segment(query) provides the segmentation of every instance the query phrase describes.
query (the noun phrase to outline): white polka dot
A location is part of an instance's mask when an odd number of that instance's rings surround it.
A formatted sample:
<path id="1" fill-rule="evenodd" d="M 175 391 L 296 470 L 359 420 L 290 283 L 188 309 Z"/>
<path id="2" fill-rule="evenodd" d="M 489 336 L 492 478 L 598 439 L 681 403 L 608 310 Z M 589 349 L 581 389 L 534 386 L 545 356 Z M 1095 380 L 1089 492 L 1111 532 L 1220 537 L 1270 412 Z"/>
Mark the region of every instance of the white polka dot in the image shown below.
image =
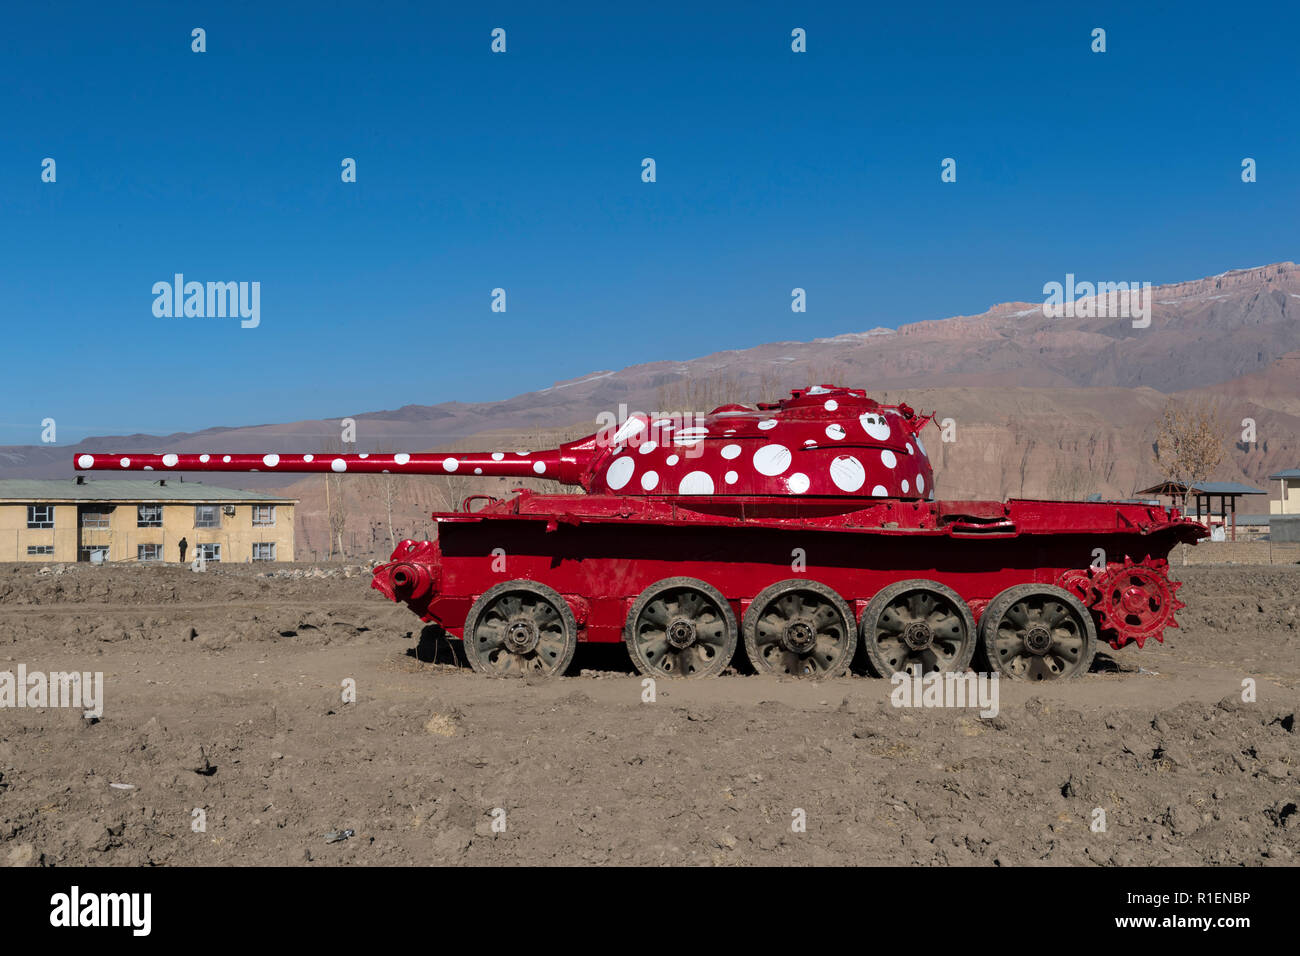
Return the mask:
<path id="1" fill-rule="evenodd" d="M 838 402 L 833 399 L 825 401 L 824 405 L 825 409 L 829 411 L 834 411 L 838 409 Z"/>
<path id="2" fill-rule="evenodd" d="M 811 447 L 817 444 L 816 440 L 808 439 L 803 442 L 805 447 Z"/>
<path id="3" fill-rule="evenodd" d="M 644 473 L 640 480 L 641 487 L 646 491 L 651 491 L 657 486 L 659 479 L 658 473 L 652 470 Z"/>
<path id="4" fill-rule="evenodd" d="M 331 467 L 334 472 L 345 472 L 347 468 L 347 464 L 345 460 L 341 458 L 335 458 L 331 463 Z"/>
<path id="5" fill-rule="evenodd" d="M 606 473 L 606 482 L 609 488 L 616 490 L 623 488 L 632 478 L 635 468 L 635 460 L 628 455 L 617 459 L 610 465 Z"/>
<path id="6" fill-rule="evenodd" d="M 230 455 L 225 455 L 222 459 L 224 463 L 230 463 L 232 459 Z"/>
<path id="7" fill-rule="evenodd" d="M 707 434 L 707 428 L 699 427 L 680 429 L 673 437 L 674 444 L 683 445 L 689 445 L 699 443 Z"/>
<path id="8" fill-rule="evenodd" d="M 476 467 L 473 472 L 477 475 L 481 475 L 482 473 L 482 468 L 480 467 Z"/>
<path id="9" fill-rule="evenodd" d="M 203 454 L 199 456 L 200 463 L 207 463 L 210 459 L 210 455 L 206 454 Z"/>
<path id="10" fill-rule="evenodd" d="M 757 426 L 760 430 L 769 430 L 776 427 L 778 423 L 775 419 L 768 419 L 759 422 Z"/>
<path id="11" fill-rule="evenodd" d="M 876 497 L 884 497 L 888 496 L 888 490 L 882 485 L 875 485 L 872 491 L 872 495 Z"/>
<path id="12" fill-rule="evenodd" d="M 866 481 L 866 472 L 864 467 L 858 459 L 852 456 L 839 456 L 832 461 L 829 469 L 831 478 L 834 484 L 843 491 L 852 493 L 858 491 Z"/>
<path id="13" fill-rule="evenodd" d="M 843 426 L 839 424 L 833 424 L 828 426 L 825 430 L 826 436 L 834 440 L 843 440 L 847 434 Z"/>
<path id="14" fill-rule="evenodd" d="M 859 417 L 859 421 L 868 436 L 879 441 L 887 440 L 890 436 L 890 426 L 882 414 L 865 413 Z"/>
<path id="15" fill-rule="evenodd" d="M 314 454 L 305 454 L 303 457 L 303 461 L 309 463 L 314 461 Z M 206 460 L 206 456 L 204 458 L 200 460 Z"/>
<path id="16" fill-rule="evenodd" d="M 789 491 L 796 494 L 803 494 L 810 488 L 810 479 L 806 474 L 800 473 L 795 473 L 790 476 L 787 481 L 787 486 Z"/>
<path id="17" fill-rule="evenodd" d="M 539 461 L 533 464 L 533 469 L 536 474 L 543 474 L 546 470 L 546 466 L 544 462 Z"/>
<path id="18" fill-rule="evenodd" d="M 738 479 L 738 473 L 733 470 L 726 472 L 724 479 L 727 484 L 735 484 Z"/>
<path id="19" fill-rule="evenodd" d="M 78 457 L 78 466 L 83 469 L 92 467 L 94 463 L 94 459 L 92 455 L 87 454 L 83 454 Z"/>
<path id="20" fill-rule="evenodd" d="M 443 460 L 442 465 L 445 471 L 449 473 L 457 471 L 459 467 L 459 461 L 454 457 L 448 457 Z"/>
<path id="21" fill-rule="evenodd" d="M 268 454 L 263 457 L 264 464 L 268 467 L 274 468 L 280 463 L 280 456 L 276 454 Z M 164 458 L 164 463 L 167 463 Z"/>
<path id="22" fill-rule="evenodd" d="M 368 458 L 369 457 L 369 453 L 359 453 L 358 457 L 363 460 Z"/>
<path id="23" fill-rule="evenodd" d="M 916 454 L 911 443 L 906 443 L 906 449 L 909 456 Z"/>
<path id="24" fill-rule="evenodd" d="M 493 452 L 491 455 L 492 460 L 496 461 L 500 461 L 504 459 L 504 453 L 498 452 Z"/>
<path id="25" fill-rule="evenodd" d="M 406 465 L 410 460 L 410 455 L 406 453 L 399 453 L 394 455 L 394 463 L 398 465 Z"/>
<path id="26" fill-rule="evenodd" d="M 152 466 L 151 466 L 145 465 L 147 466 L 143 466 L 143 470 L 154 470 Z"/>
<path id="27" fill-rule="evenodd" d="M 790 466 L 792 459 L 791 452 L 785 446 L 777 444 L 764 446 L 756 451 L 753 457 L 753 465 L 759 473 L 768 476 L 775 476 L 781 474 Z"/>
<path id="28" fill-rule="evenodd" d="M 808 394 L 813 395 L 826 394 L 830 390 L 820 385 L 810 386 L 808 390 Z"/>
<path id="29" fill-rule="evenodd" d="M 925 480 L 922 474 L 918 474 L 916 480 L 916 486 L 919 493 L 924 493 L 925 489 Z"/>
<path id="30" fill-rule="evenodd" d="M 638 453 L 643 454 L 648 454 L 656 450 L 658 446 L 656 442 L 652 441 L 644 441 L 637 448 Z"/>
<path id="31" fill-rule="evenodd" d="M 521 457 L 527 457 L 530 452 L 524 451 L 516 451 L 515 454 Z"/>
<path id="32" fill-rule="evenodd" d="M 901 483 L 901 489 L 904 494 L 910 493 L 910 486 L 908 480 L 903 479 Z"/>
<path id="33" fill-rule="evenodd" d="M 729 444 L 721 449 L 721 454 L 724 459 L 730 460 L 734 459 L 740 455 L 742 450 L 741 446 L 737 444 Z"/>
<path id="34" fill-rule="evenodd" d="M 714 486 L 712 478 L 706 471 L 695 471 L 687 474 L 682 480 L 679 487 L 679 493 L 685 495 L 705 495 L 714 493 Z"/>
<path id="35" fill-rule="evenodd" d="M 675 466 L 680 460 L 679 456 L 675 454 L 669 456 L 666 460 L 666 464 L 670 466 Z"/>
<path id="36" fill-rule="evenodd" d="M 897 459 L 893 452 L 889 450 L 882 450 L 880 457 L 883 464 L 887 467 L 893 469 L 897 464 Z"/>
<path id="37" fill-rule="evenodd" d="M 120 466 L 123 468 L 128 468 L 132 460 L 128 457 L 122 457 L 120 460 Z"/>

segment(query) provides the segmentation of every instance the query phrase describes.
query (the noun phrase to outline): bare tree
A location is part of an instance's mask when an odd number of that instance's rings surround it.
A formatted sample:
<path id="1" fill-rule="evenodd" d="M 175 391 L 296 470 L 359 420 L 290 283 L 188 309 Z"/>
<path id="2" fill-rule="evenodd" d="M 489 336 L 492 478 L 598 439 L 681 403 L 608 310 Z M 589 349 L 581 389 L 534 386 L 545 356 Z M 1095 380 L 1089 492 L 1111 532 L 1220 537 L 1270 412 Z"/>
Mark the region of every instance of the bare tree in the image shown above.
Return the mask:
<path id="1" fill-rule="evenodd" d="M 1212 399 L 1205 398 L 1180 401 L 1172 398 L 1166 402 L 1157 425 L 1154 459 L 1164 480 L 1181 485 L 1180 510 L 1185 514 L 1193 486 L 1210 478 L 1224 459 L 1224 429 L 1218 404 Z M 1187 547 L 1185 542 L 1180 549 L 1182 564 L 1187 564 Z"/>
<path id="2" fill-rule="evenodd" d="M 393 507 L 396 494 L 395 477 L 390 473 L 383 476 L 383 494 L 386 510 L 388 535 L 390 539 L 390 551 L 396 549 L 396 541 L 393 522 Z"/>
<path id="3" fill-rule="evenodd" d="M 385 505 L 387 529 L 390 542 L 390 552 L 396 549 L 396 540 L 393 519 L 394 506 L 397 496 L 397 477 L 390 472 L 386 471 L 378 477 L 381 484 L 381 496 Z M 387 444 L 382 444 L 376 447 L 375 452 L 382 454 L 391 454 L 396 450 Z"/>
<path id="4" fill-rule="evenodd" d="M 1157 422 L 1154 449 L 1154 462 L 1164 480 L 1182 486 L 1180 509 L 1186 512 L 1192 486 L 1210 479 L 1225 457 L 1224 442 L 1225 431 L 1219 406 L 1212 398 L 1182 400 L 1170 398 L 1166 403 Z"/>
<path id="5" fill-rule="evenodd" d="M 325 476 L 327 522 L 329 526 L 329 560 L 334 557 L 336 546 L 340 557 L 344 557 L 343 534 L 346 523 L 346 512 L 343 501 L 342 487 L 342 474 L 331 472 Z M 327 452 L 342 452 L 342 443 L 337 439 L 327 443 Z"/>
<path id="6" fill-rule="evenodd" d="M 1076 461 L 1066 458 L 1057 461 L 1047 484 L 1047 494 L 1049 498 L 1057 500 L 1083 500 L 1095 491 L 1095 477 L 1091 469 Z"/>

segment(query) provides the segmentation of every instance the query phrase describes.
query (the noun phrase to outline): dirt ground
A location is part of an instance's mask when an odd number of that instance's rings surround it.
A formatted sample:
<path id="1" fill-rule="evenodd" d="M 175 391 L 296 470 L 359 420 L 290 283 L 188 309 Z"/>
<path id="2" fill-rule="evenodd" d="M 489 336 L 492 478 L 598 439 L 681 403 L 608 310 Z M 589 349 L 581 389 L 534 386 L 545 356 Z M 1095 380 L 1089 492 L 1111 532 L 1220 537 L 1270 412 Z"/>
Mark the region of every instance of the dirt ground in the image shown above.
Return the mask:
<path id="1" fill-rule="evenodd" d="M 449 662 L 448 647 L 421 635 L 419 621 L 372 590 L 365 569 L 217 567 L 201 575 L 180 567 L 0 566 L 0 671 L 103 671 L 103 718 L 87 721 L 77 709 L 0 709 L 0 862 L 13 865 L 364 864 L 1207 864 L 1294 865 L 1300 861 L 1300 748 L 1295 723 L 1300 684 L 1300 567 L 1191 566 L 1178 568 L 1187 607 L 1164 644 L 1101 654 L 1085 680 L 1056 686 L 1002 684 L 999 716 L 983 720 L 975 710 L 893 708 L 889 682 L 860 677 L 813 683 L 736 675 L 700 682 L 659 682 L 656 702 L 648 704 L 621 648 L 581 647 L 572 677 L 536 684 L 483 678 Z M 1256 681 L 1258 700 L 1242 702 L 1243 679 Z M 346 680 L 355 681 L 356 702 L 341 700 Z"/>

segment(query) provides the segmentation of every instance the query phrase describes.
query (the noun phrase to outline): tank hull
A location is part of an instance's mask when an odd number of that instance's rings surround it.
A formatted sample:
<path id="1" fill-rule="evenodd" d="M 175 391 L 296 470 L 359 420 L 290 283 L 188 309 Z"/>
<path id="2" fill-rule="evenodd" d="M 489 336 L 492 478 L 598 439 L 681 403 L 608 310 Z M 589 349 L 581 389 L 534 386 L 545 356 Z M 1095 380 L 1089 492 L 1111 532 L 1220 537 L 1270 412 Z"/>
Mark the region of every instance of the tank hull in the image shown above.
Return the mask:
<path id="1" fill-rule="evenodd" d="M 659 580 L 678 577 L 694 578 L 718 589 L 739 621 L 766 587 L 796 578 L 819 582 L 843 598 L 858 621 L 874 596 L 893 584 L 915 578 L 936 582 L 959 594 L 977 622 L 990 601 L 1016 584 L 1061 585 L 1091 606 L 1102 578 L 1127 561 L 1163 573 L 1172 547 L 1205 536 L 1203 527 L 1161 507 L 1134 504 L 1037 501 L 882 501 L 866 507 L 842 499 L 712 498 L 706 502 L 675 497 L 633 499 L 607 495 L 543 496 L 524 492 L 474 513 L 435 514 L 437 542 L 402 542 L 389 563 L 376 569 L 374 587 L 460 638 L 474 602 L 492 587 L 512 579 L 541 582 L 561 594 L 573 613 L 580 641 L 611 643 L 625 640 L 629 612 L 637 598 Z M 394 569 L 413 566 L 425 569 L 431 580 L 417 595 L 393 586 Z M 1097 627 L 1117 647 L 1133 639 L 1091 607 Z"/>

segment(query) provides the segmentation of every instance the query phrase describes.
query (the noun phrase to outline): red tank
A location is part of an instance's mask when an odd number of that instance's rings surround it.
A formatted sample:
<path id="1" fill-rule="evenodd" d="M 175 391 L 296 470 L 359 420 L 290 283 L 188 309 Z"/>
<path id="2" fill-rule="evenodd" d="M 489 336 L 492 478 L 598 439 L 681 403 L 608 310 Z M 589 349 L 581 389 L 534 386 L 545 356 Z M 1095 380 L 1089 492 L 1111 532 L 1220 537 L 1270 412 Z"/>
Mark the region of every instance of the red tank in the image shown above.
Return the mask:
<path id="1" fill-rule="evenodd" d="M 1107 502 L 938 500 L 921 432 L 931 419 L 904 405 L 881 405 L 856 389 L 813 385 L 776 404 L 726 405 L 698 418 L 632 416 L 590 436 L 547 451 L 438 454 L 80 454 L 74 463 L 80 470 L 250 471 L 445 474 L 551 478 L 583 489 L 583 494 L 541 495 L 522 489 L 504 500 L 471 495 L 458 513 L 435 513 L 437 541 L 401 541 L 388 563 L 376 568 L 371 586 L 463 641 L 468 662 L 481 673 L 560 675 L 569 667 L 578 641 L 625 642 L 636 668 L 651 676 L 716 676 L 732 662 L 739 644 L 757 672 L 807 676 L 844 674 L 856 659 L 875 675 L 965 670 L 975 661 L 1009 679 L 1067 679 L 1087 672 L 1100 639 L 1116 648 L 1163 636 L 1181 605 L 1166 570 L 1172 547 L 1207 536 L 1206 528 L 1158 505 Z"/>

